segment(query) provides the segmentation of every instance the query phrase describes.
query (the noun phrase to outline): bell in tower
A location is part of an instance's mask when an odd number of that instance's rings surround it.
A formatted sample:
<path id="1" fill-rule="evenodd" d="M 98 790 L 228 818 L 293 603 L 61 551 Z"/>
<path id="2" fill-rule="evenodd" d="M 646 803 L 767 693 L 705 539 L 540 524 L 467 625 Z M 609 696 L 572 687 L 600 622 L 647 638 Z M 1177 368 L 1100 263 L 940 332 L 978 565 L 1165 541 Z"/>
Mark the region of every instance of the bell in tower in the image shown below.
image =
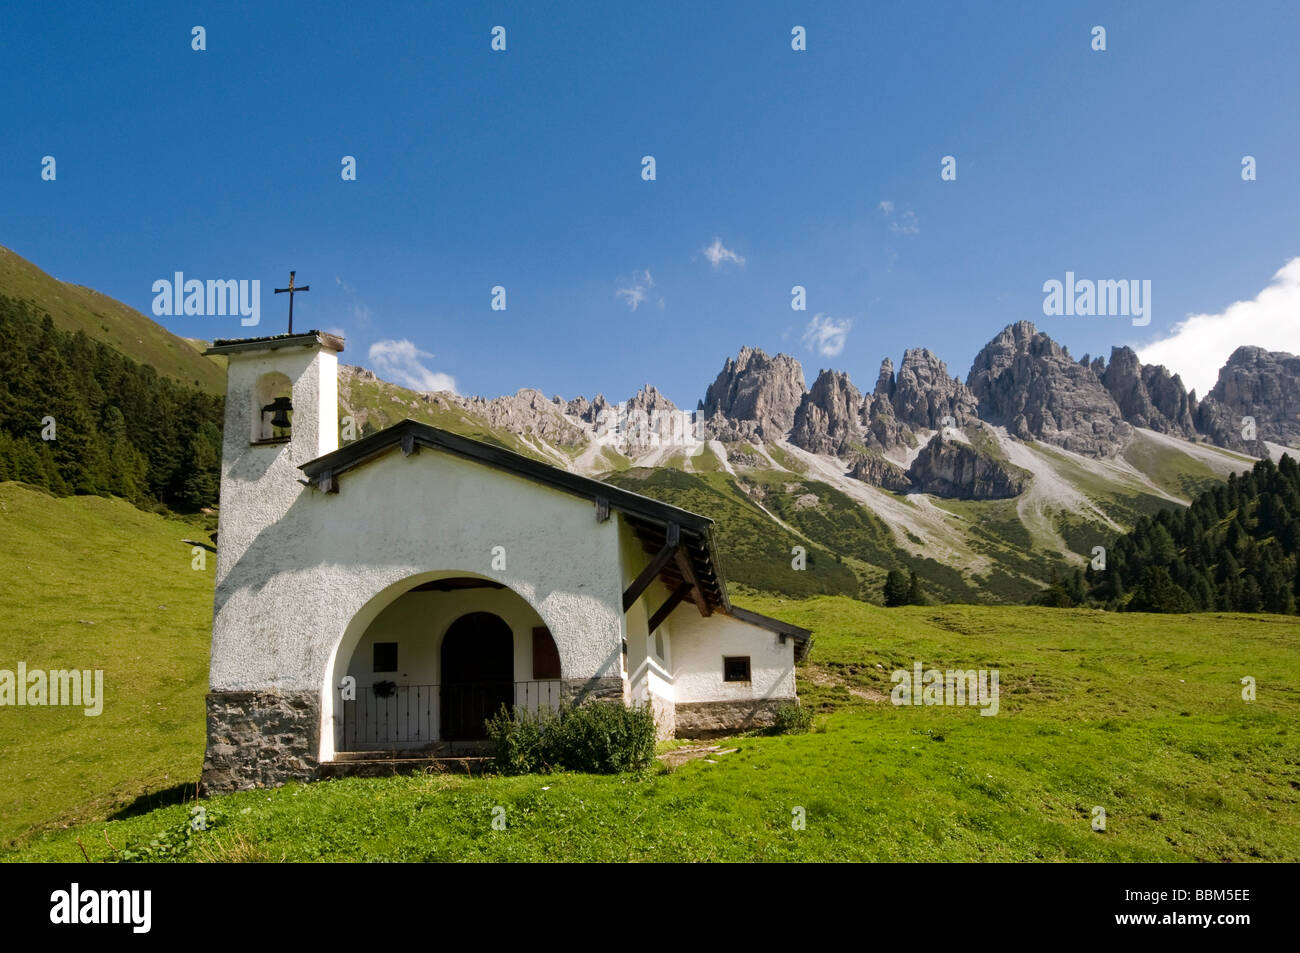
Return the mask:
<path id="1" fill-rule="evenodd" d="M 278 396 L 262 408 L 263 419 L 268 412 L 272 415 L 270 421 L 275 437 L 286 437 L 291 427 L 291 421 L 289 414 L 293 409 L 291 399 L 287 396 Z"/>

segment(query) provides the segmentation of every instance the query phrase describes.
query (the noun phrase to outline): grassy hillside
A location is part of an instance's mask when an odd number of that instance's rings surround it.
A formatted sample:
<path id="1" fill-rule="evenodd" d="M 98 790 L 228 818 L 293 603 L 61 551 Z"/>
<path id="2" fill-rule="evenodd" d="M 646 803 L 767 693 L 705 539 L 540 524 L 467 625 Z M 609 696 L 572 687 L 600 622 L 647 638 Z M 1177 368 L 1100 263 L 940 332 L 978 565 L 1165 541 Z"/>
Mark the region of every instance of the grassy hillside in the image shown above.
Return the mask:
<path id="1" fill-rule="evenodd" d="M 352 416 L 356 422 L 358 435 L 386 428 L 409 418 L 526 455 L 545 463 L 564 466 L 569 458 L 558 452 L 549 454 L 538 449 L 545 444 L 534 445 L 517 435 L 491 426 L 480 417 L 448 401 L 440 395 L 425 395 L 379 379 L 367 380 L 348 374 L 340 374 L 339 417 Z"/>
<path id="2" fill-rule="evenodd" d="M 808 537 L 777 524 L 753 499 L 741 492 L 725 474 L 688 474 L 672 468 L 656 469 L 638 468 L 606 475 L 605 480 L 615 485 L 713 518 L 724 573 L 728 579 L 764 591 L 796 596 L 820 594 L 858 594 L 859 582 L 853 571 L 826 548 L 810 544 Z M 792 548 L 800 544 L 807 550 L 807 568 L 798 572 L 792 568 Z"/>
<path id="3" fill-rule="evenodd" d="M 31 669 L 102 669 L 105 699 L 102 715 L 87 717 L 80 708 L 0 708 L 0 840 L 5 843 L 34 826 L 103 817 L 140 797 L 196 780 L 203 758 L 204 710 L 210 637 L 213 557 L 204 572 L 192 570 L 190 549 L 181 538 L 207 538 L 197 526 L 143 512 L 122 501 L 86 496 L 58 499 L 18 483 L 0 483 L 0 667 L 13 672 L 21 660 Z"/>
<path id="4" fill-rule="evenodd" d="M 109 702 L 98 719 L 59 709 L 0 709 L 0 802 L 7 840 L 34 826 L 78 825 L 25 836 L 5 860 L 72 860 L 111 859 L 125 847 L 160 859 L 313 860 L 1300 860 L 1300 622 L 1295 617 L 1236 615 L 1158 616 L 1087 611 L 965 606 L 878 608 L 838 595 L 796 600 L 746 594 L 748 606 L 816 630 L 811 658 L 798 669 L 800 695 L 819 712 L 818 731 L 804 736 L 735 738 L 734 752 L 634 776 L 466 777 L 446 775 L 336 781 L 244 793 L 205 801 L 209 829 L 184 835 L 191 805 L 177 802 L 177 784 L 193 784 L 201 763 L 210 578 L 189 568 L 188 549 L 175 541 L 192 529 L 97 497 L 57 500 L 13 484 L 0 484 L 1 664 L 102 666 Z M 927 666 L 1000 669 L 1000 714 L 985 718 L 972 708 L 896 707 L 888 703 L 889 672 L 918 660 Z M 1240 678 L 1257 679 L 1258 700 L 1242 701 Z M 491 810 L 505 807 L 507 830 L 491 830 Z M 1092 810 L 1107 811 L 1106 833 L 1091 830 Z M 807 830 L 790 827 L 795 808 L 807 811 Z M 104 821 L 142 793 L 145 804 Z"/>
<path id="5" fill-rule="evenodd" d="M 1136 438 L 1125 447 L 1122 456 L 1161 489 L 1188 500 L 1223 482 L 1222 465 L 1217 469 L 1206 462 L 1205 457 L 1222 459 L 1226 465 L 1238 467 L 1253 464 L 1253 459 L 1225 450 L 1207 445 L 1200 446 L 1203 457 L 1168 452 L 1168 441 L 1160 442 L 1146 432 L 1138 431 Z"/>
<path id="6" fill-rule="evenodd" d="M 1001 572 L 985 581 L 983 589 L 971 585 L 961 571 L 901 547 L 886 521 L 832 485 L 785 470 L 741 469 L 736 476 L 719 471 L 688 474 L 672 468 L 634 468 L 602 476 L 608 482 L 714 518 L 727 579 L 766 592 L 798 597 L 816 594 L 846 594 L 877 602 L 886 572 L 894 568 L 916 570 L 931 601 L 1020 601 L 1039 589 L 1031 580 L 1049 578 L 1049 565 L 1066 566 L 1059 556 L 1027 553 L 1015 534 L 1025 534 L 1014 513 L 1014 502 L 957 502 L 951 507 L 971 520 L 971 536 L 993 539 L 994 555 L 1001 565 L 1013 565 L 1029 577 L 1029 581 Z M 803 545 L 810 555 L 807 571 L 792 570 L 790 552 L 793 545 Z M 1005 518 L 989 519 L 996 510 Z"/>
<path id="7" fill-rule="evenodd" d="M 81 286 L 57 280 L 10 250 L 0 246 L 0 294 L 31 302 L 39 311 L 49 312 L 57 327 L 69 331 L 82 330 L 91 338 L 105 343 L 139 363 L 152 365 L 161 374 L 186 384 L 195 385 L 212 394 L 223 394 L 225 390 L 225 370 L 223 361 L 202 356 L 198 343 L 176 336 L 147 316 L 103 294 Z"/>

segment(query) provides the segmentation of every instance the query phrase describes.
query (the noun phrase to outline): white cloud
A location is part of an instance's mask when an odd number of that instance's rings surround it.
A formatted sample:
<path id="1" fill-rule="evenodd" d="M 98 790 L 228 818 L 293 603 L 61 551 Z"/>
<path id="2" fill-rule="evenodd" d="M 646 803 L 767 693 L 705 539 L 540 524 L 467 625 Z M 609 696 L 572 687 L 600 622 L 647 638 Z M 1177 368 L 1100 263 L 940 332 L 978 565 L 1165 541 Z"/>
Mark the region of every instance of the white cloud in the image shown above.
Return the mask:
<path id="1" fill-rule="evenodd" d="M 1217 380 L 1218 371 L 1238 346 L 1255 345 L 1270 350 L 1300 354 L 1300 257 L 1289 260 L 1273 277 L 1272 282 L 1253 299 L 1234 302 L 1221 312 L 1213 314 L 1193 314 L 1176 324 L 1166 337 L 1137 350 L 1142 363 L 1162 364 L 1181 376 L 1185 386 L 1204 396 Z"/>
<path id="2" fill-rule="evenodd" d="M 913 211 L 907 209 L 896 219 L 891 220 L 889 226 L 891 231 L 897 234 L 909 236 L 919 234 L 919 219 Z M 897 205 L 891 200 L 881 200 L 877 207 L 885 218 L 892 219 Z"/>
<path id="3" fill-rule="evenodd" d="M 626 287 L 620 288 L 615 291 L 616 296 L 624 298 L 632 311 L 636 311 L 639 305 L 650 299 L 650 294 L 655 285 L 653 278 L 648 270 L 634 272 Z M 657 306 L 662 310 L 664 306 L 664 299 L 660 295 L 657 299 Z"/>
<path id="4" fill-rule="evenodd" d="M 802 343 L 810 349 L 816 351 L 823 356 L 830 357 L 838 356 L 843 350 L 851 323 L 849 319 L 838 321 L 822 313 L 817 313 L 810 321 L 802 337 Z"/>
<path id="5" fill-rule="evenodd" d="M 456 392 L 456 385 L 453 376 L 433 371 L 422 363 L 422 359 L 431 359 L 435 355 L 419 350 L 410 340 L 380 340 L 371 345 L 368 356 L 376 375 L 405 387 L 419 391 L 447 391 Z"/>
<path id="6" fill-rule="evenodd" d="M 743 268 L 747 260 L 732 250 L 725 247 L 719 238 L 715 237 L 712 244 L 702 250 L 715 270 L 720 268 L 724 262 L 731 262 Z"/>
<path id="7" fill-rule="evenodd" d="M 629 288 L 617 289 L 616 296 L 624 297 L 632 311 L 636 311 L 639 305 L 646 300 L 646 291 L 644 287 L 640 286 L 634 286 Z"/>
<path id="8" fill-rule="evenodd" d="M 363 326 L 369 326 L 373 317 L 373 312 L 359 297 L 355 288 L 344 281 L 336 275 L 336 285 L 344 291 L 351 300 L 350 313 L 353 319 Z"/>
<path id="9" fill-rule="evenodd" d="M 919 221 L 914 212 L 909 210 L 902 213 L 898 220 L 890 222 L 890 228 L 894 233 L 904 235 L 915 235 L 920 233 Z"/>

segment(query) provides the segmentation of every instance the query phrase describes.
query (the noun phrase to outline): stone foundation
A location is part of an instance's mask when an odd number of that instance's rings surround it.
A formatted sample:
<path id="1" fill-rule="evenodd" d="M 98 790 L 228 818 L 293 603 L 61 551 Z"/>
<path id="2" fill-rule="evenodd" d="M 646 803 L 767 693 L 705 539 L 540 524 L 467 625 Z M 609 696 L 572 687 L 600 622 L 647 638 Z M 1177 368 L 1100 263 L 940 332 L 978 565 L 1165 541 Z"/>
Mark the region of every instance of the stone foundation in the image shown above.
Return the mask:
<path id="1" fill-rule="evenodd" d="M 587 679 L 564 679 L 563 686 L 565 697 L 570 703 L 575 704 L 593 700 L 625 702 L 626 685 L 621 676 L 600 676 Z"/>
<path id="2" fill-rule="evenodd" d="M 200 789 L 202 796 L 281 785 L 290 781 L 311 781 L 323 773 L 317 759 L 321 718 L 318 693 L 307 691 L 286 692 L 210 692 L 207 697 L 207 747 Z M 707 738 L 770 726 L 780 706 L 796 702 L 794 698 L 672 703 L 653 695 L 650 700 L 661 737 Z M 574 704 L 592 700 L 625 702 L 625 686 L 622 677 L 565 680 L 565 694 Z"/>
<path id="3" fill-rule="evenodd" d="M 319 693 L 309 691 L 277 692 L 240 692 L 212 692 L 207 695 L 207 746 L 200 788 L 202 796 L 281 785 L 289 781 L 308 781 L 317 778 L 320 723 Z"/>
<path id="4" fill-rule="evenodd" d="M 774 723 L 776 711 L 783 705 L 795 703 L 796 698 L 786 698 L 677 703 L 675 709 L 676 738 L 709 738 L 769 726 Z"/>

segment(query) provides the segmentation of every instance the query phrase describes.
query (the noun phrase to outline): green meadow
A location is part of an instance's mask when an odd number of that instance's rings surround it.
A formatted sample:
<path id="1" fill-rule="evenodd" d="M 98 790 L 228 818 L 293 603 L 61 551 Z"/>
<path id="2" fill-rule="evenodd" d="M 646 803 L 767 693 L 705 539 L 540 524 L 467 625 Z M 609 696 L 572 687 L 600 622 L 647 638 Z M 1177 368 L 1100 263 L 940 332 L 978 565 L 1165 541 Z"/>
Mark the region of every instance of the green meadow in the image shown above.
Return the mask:
<path id="1" fill-rule="evenodd" d="M 138 799 L 196 779 L 203 757 L 204 715 L 215 557 L 208 553 L 206 570 L 191 569 L 191 549 L 181 539 L 208 539 L 202 527 L 144 512 L 120 500 L 85 495 L 60 499 L 17 483 L 0 483 L 0 669 L 14 671 L 21 660 L 31 669 L 103 669 L 106 700 L 101 715 L 88 717 L 77 708 L 0 708 L 0 844 L 40 827 L 102 818 Z"/>
<path id="2" fill-rule="evenodd" d="M 662 761 L 643 774 L 502 777 L 433 773 L 385 779 L 352 779 L 246 792 L 193 803 L 193 786 L 201 763 L 212 574 L 190 569 L 189 549 L 178 541 L 195 528 L 96 497 L 58 500 L 15 484 L 0 484 L 0 667 L 103 667 L 108 702 L 98 719 L 71 710 L 0 709 L 0 813 L 7 860 L 869 860 L 1300 861 L 1300 618 L 1262 615 L 1164 616 L 1030 608 L 950 605 L 885 609 L 835 594 L 785 600 L 738 590 L 737 602 L 815 630 L 811 657 L 798 670 L 800 697 L 818 713 L 812 733 L 738 736 L 681 763 Z M 926 667 L 999 670 L 999 713 L 989 718 L 974 707 L 894 706 L 889 699 L 892 670 Z M 1243 700 L 1242 678 L 1256 682 L 1256 700 Z M 202 807 L 206 827 L 193 829 L 194 807 Z M 1105 811 L 1105 831 L 1093 830 L 1097 807 Z"/>

